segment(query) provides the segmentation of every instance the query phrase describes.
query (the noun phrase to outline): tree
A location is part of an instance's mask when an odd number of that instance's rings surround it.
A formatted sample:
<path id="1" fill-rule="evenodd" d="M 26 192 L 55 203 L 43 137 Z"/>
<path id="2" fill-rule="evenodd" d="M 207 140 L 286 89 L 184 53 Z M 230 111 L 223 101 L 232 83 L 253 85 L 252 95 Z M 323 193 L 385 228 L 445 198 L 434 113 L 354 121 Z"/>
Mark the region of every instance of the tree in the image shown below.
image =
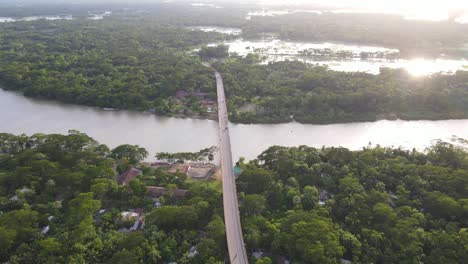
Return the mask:
<path id="1" fill-rule="evenodd" d="M 130 251 L 124 249 L 124 250 L 118 252 L 113 255 L 112 258 L 106 263 L 113 264 L 120 264 L 135 263 L 139 263 L 140 261 L 140 259 L 136 256 L 134 252 Z"/>
<path id="2" fill-rule="evenodd" d="M 142 182 L 137 179 L 132 179 L 129 183 L 129 187 L 130 187 L 134 195 L 138 197 L 142 197 L 146 194 L 147 190 L 146 185 Z"/>
<path id="3" fill-rule="evenodd" d="M 220 245 L 226 245 L 226 239 L 225 226 L 222 218 L 217 215 L 215 215 L 212 221 L 207 225 L 206 229 L 209 237 L 213 239 L 215 241 L 219 248 L 224 248 L 224 247 Z"/>
<path id="4" fill-rule="evenodd" d="M 158 208 L 154 209 L 146 218 L 146 224 L 153 224 L 157 226 L 163 230 L 182 229 L 186 229 L 190 230 L 196 227 L 198 216 L 195 209 L 189 206 L 165 206 Z"/>
<path id="5" fill-rule="evenodd" d="M 273 263 L 271 259 L 267 257 L 263 257 L 258 259 L 255 261 L 255 264 L 271 264 Z"/>
<path id="6" fill-rule="evenodd" d="M 427 210 L 435 217 L 444 218 L 448 220 L 456 219 L 461 213 L 461 208 L 457 201 L 451 197 L 436 191 L 437 192 L 430 192 L 426 193 L 424 201 L 424 205 Z"/>
<path id="7" fill-rule="evenodd" d="M 49 261 L 53 260 L 58 253 L 62 251 L 61 243 L 59 242 L 54 238 L 48 238 L 38 241 L 38 246 L 39 244 L 41 258 L 45 261 L 49 260 Z"/>
<path id="8" fill-rule="evenodd" d="M 243 168 L 243 171 L 237 180 L 237 184 L 240 192 L 244 192 L 248 194 L 255 194 L 262 193 L 268 190 L 270 185 L 271 185 L 273 180 L 273 176 L 271 172 L 263 169 L 251 166 L 246 166 L 248 167 Z"/>
<path id="9" fill-rule="evenodd" d="M 10 249 L 13 245 L 15 240 L 16 235 L 16 231 L 12 229 L 8 229 L 1 226 L 0 227 L 0 260 L 3 261 L 7 261 L 8 259 L 9 254 L 8 253 Z"/>
<path id="10" fill-rule="evenodd" d="M 128 160 L 130 164 L 134 165 L 138 163 L 144 159 L 148 156 L 148 152 L 143 148 L 140 147 L 136 145 L 130 145 L 126 144 L 128 145 L 121 145 L 117 147 L 111 151 L 111 157 L 118 160 L 123 159 L 124 159 Z"/>
<path id="11" fill-rule="evenodd" d="M 91 218 L 95 212 L 96 213 L 100 208 L 101 204 L 99 200 L 95 200 L 93 199 L 94 195 L 93 193 L 80 193 L 75 199 L 71 200 L 68 204 L 69 210 L 71 215 L 77 219 L 80 220 L 87 218 Z"/>
<path id="12" fill-rule="evenodd" d="M 265 203 L 266 205 L 266 200 L 264 196 L 256 194 L 248 194 L 250 195 L 245 195 L 242 201 L 241 205 L 241 209 L 244 213 L 244 214 L 248 216 L 251 215 L 256 215 L 261 214 L 262 211 L 266 208 Z"/>
<path id="13" fill-rule="evenodd" d="M 305 210 L 309 210 L 314 208 L 318 205 L 319 197 L 319 193 L 317 188 L 312 186 L 305 186 L 303 190 L 302 201 L 303 206 Z"/>
<path id="14" fill-rule="evenodd" d="M 293 261 L 308 263 L 335 263 L 337 259 L 341 258 L 344 250 L 339 241 L 339 229 L 328 219 L 319 216 L 313 212 L 307 212 L 299 211 L 291 214 L 283 220 L 281 227 L 281 244 Z"/>
<path id="15" fill-rule="evenodd" d="M 389 227 L 390 229 L 394 224 L 397 218 L 397 215 L 389 205 L 382 203 L 378 203 L 372 207 L 372 220 L 374 228 L 379 231 L 389 231 Z"/>
<path id="16" fill-rule="evenodd" d="M 0 226 L 4 228 L 3 233 L 7 234 L 10 239 L 15 232 L 16 237 L 15 242 L 18 243 L 29 242 L 38 231 L 39 212 L 34 211 L 27 209 L 21 209 L 19 210 L 13 210 L 6 213 L 0 216 Z M 11 240 L 6 239 L 5 244 L 10 241 Z"/>
<path id="17" fill-rule="evenodd" d="M 220 59 L 228 57 L 229 53 L 229 47 L 225 45 L 217 45 L 219 46 L 210 47 L 206 46 L 202 47 L 198 54 L 202 59 Z"/>

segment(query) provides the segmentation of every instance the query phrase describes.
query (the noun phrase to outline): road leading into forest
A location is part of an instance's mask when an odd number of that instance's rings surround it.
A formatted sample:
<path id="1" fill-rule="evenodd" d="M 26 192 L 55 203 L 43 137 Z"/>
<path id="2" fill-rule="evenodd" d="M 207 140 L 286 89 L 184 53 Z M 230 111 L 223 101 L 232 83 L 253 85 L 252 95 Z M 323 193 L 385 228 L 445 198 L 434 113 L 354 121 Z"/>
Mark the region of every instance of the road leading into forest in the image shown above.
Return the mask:
<path id="1" fill-rule="evenodd" d="M 231 264 L 247 264 L 248 260 L 245 248 L 240 220 L 235 178 L 233 171 L 233 165 L 231 147 L 228 123 L 228 119 L 226 101 L 222 76 L 216 71 L 215 73 L 216 77 L 218 101 L 219 128 L 220 146 L 220 153 L 222 180 L 224 213 L 227 240 L 229 255 Z"/>

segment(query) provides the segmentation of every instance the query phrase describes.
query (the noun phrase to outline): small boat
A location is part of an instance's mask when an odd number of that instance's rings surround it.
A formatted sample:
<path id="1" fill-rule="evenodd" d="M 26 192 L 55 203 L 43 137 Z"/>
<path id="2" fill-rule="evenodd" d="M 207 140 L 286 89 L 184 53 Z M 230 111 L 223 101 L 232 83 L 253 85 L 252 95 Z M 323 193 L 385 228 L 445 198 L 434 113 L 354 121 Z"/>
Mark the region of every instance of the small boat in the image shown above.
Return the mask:
<path id="1" fill-rule="evenodd" d="M 119 109 L 109 108 L 103 108 L 104 111 L 116 111 Z"/>

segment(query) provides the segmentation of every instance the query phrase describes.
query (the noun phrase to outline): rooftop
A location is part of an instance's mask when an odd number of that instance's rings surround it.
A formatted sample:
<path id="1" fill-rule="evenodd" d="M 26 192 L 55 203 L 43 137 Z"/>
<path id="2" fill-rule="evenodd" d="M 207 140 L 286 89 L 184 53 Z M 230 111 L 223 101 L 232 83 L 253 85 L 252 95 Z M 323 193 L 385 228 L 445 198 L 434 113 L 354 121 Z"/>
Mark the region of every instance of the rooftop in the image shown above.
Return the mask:
<path id="1" fill-rule="evenodd" d="M 152 198 L 156 198 L 168 193 L 168 190 L 164 187 L 152 186 L 148 186 L 147 188 L 148 190 L 147 195 Z M 172 192 L 175 197 L 185 197 L 188 192 L 187 190 L 177 189 L 172 190 Z"/>
<path id="2" fill-rule="evenodd" d="M 133 179 L 142 174 L 142 171 L 138 169 L 132 167 L 123 173 L 118 177 L 118 183 L 122 185 L 126 185 Z"/>

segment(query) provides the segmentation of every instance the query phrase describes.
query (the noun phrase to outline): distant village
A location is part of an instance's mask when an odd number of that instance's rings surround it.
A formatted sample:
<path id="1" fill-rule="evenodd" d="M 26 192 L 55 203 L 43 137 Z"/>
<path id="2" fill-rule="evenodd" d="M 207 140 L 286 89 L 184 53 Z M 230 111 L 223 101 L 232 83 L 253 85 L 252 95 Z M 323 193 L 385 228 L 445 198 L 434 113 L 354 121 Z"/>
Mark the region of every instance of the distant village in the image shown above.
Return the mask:
<path id="1" fill-rule="evenodd" d="M 184 91 L 178 90 L 175 95 L 175 104 L 181 106 L 180 113 L 184 113 L 187 107 L 194 103 L 200 108 L 196 112 L 204 113 L 209 119 L 210 117 L 214 118 L 218 115 L 216 115 L 217 106 L 216 102 L 210 97 L 210 93 L 200 92 L 201 91 L 191 92 Z"/>

